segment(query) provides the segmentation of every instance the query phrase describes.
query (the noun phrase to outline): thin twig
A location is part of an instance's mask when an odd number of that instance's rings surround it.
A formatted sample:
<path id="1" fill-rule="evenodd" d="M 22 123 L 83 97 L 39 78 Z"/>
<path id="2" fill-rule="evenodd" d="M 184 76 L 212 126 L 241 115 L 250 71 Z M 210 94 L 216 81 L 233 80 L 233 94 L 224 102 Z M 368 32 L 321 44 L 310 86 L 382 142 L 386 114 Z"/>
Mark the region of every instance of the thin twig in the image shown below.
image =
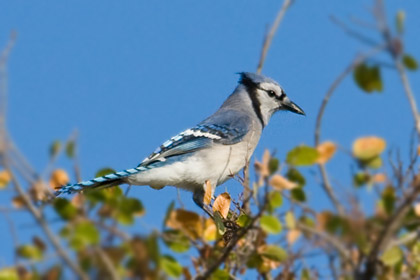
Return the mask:
<path id="1" fill-rule="evenodd" d="M 404 88 L 404 91 L 409 102 L 418 135 L 420 138 L 420 116 L 418 110 L 416 101 L 409 81 L 407 77 L 406 72 L 402 63 L 401 58 L 402 43 L 397 38 L 393 37 L 390 29 L 387 23 L 386 18 L 385 9 L 384 5 L 383 0 L 376 0 L 374 11 L 374 15 L 376 18 L 378 27 L 382 34 L 384 39 L 387 44 L 389 52 L 394 61 L 395 66 L 398 72 Z"/>
<path id="2" fill-rule="evenodd" d="M 361 279 L 373 279 L 376 273 L 377 264 L 378 258 L 379 253 L 389 246 L 392 236 L 396 234 L 400 228 L 402 223 L 404 222 L 404 218 L 410 210 L 414 201 L 416 200 L 420 193 L 420 176 L 414 179 L 411 193 L 404 200 L 395 211 L 393 215 L 389 218 L 382 230 L 377 239 L 374 243 L 370 252 L 367 258 L 365 266 L 365 270 L 362 275 Z"/>
<path id="3" fill-rule="evenodd" d="M 14 248 L 17 249 L 19 245 L 18 235 L 17 232 L 13 219 L 10 218 L 9 211 L 7 210 L 0 210 L 0 211 L 4 216 L 9 227 L 11 238 L 12 239 Z M 17 264 L 18 262 L 18 257 L 16 253 L 14 254 L 15 263 Z M 16 250 L 14 251 L 16 252 Z"/>
<path id="4" fill-rule="evenodd" d="M 260 219 L 264 212 L 268 204 L 268 193 L 266 190 L 264 197 L 264 201 L 260 208 L 258 213 L 251 220 L 248 226 L 239 230 L 238 232 L 224 249 L 222 254 L 212 265 L 208 267 L 206 271 L 196 278 L 197 280 L 208 279 L 211 275 L 228 257 L 231 252 L 235 247 L 240 239 L 248 233 L 252 229 L 255 227 L 255 223 Z"/>
<path id="5" fill-rule="evenodd" d="M 94 251 L 102 263 L 105 268 L 107 272 L 107 277 L 108 275 L 110 279 L 115 280 L 119 280 L 120 278 L 116 270 L 112 261 L 103 249 L 99 246 L 95 246 L 94 248 L 93 246 Z"/>
<path id="6" fill-rule="evenodd" d="M 418 136 L 420 137 L 420 116 L 418 112 L 417 104 L 409 81 L 407 77 L 406 72 L 402 63 L 400 59 L 395 59 L 395 65 L 397 69 L 404 88 L 405 93 L 410 105 L 410 106 L 413 116 L 415 123 L 415 127 L 417 131 Z"/>
<path id="7" fill-rule="evenodd" d="M 7 93 L 8 89 L 7 84 L 7 61 L 9 57 L 11 51 L 16 41 L 17 33 L 13 31 L 12 31 L 8 42 L 6 46 L 3 50 L 0 57 L 0 93 L 0 128 L 4 128 L 6 116 L 7 104 Z M 2 132 L 4 131 L 0 131 L 0 133 Z"/>
<path id="8" fill-rule="evenodd" d="M 264 62 L 273 38 L 285 14 L 288 8 L 293 4 L 294 0 L 284 0 L 283 4 L 277 15 L 275 20 L 268 33 L 265 37 L 261 54 L 259 62 L 257 68 L 256 73 L 261 73 Z"/>
<path id="9" fill-rule="evenodd" d="M 329 101 L 335 91 L 342 82 L 355 68 L 366 60 L 379 52 L 384 49 L 384 46 L 380 45 L 382 46 L 377 46 L 365 54 L 357 56 L 334 81 L 331 85 L 324 97 L 317 115 L 314 137 L 315 139 L 315 146 L 318 146 L 320 144 L 321 130 L 322 119 Z M 338 212 L 341 216 L 345 215 L 345 210 L 337 198 L 334 192 L 327 173 L 326 168 L 324 164 L 319 164 L 319 167 L 323 181 L 322 186 L 324 190 Z"/>
<path id="10" fill-rule="evenodd" d="M 371 46 L 376 46 L 377 44 L 378 43 L 367 37 L 350 28 L 346 25 L 342 21 L 337 18 L 333 16 L 330 16 L 331 21 L 338 26 L 346 33 L 350 36 L 355 38 L 360 41 Z"/>
<path id="11" fill-rule="evenodd" d="M 324 241 L 335 249 L 343 258 L 345 262 L 349 263 L 352 267 L 353 268 L 355 268 L 355 265 L 352 259 L 348 249 L 342 244 L 342 241 L 324 231 L 317 230 L 316 228 L 310 227 L 304 224 L 300 223 L 297 223 L 297 228 L 304 232 L 316 235 Z"/>

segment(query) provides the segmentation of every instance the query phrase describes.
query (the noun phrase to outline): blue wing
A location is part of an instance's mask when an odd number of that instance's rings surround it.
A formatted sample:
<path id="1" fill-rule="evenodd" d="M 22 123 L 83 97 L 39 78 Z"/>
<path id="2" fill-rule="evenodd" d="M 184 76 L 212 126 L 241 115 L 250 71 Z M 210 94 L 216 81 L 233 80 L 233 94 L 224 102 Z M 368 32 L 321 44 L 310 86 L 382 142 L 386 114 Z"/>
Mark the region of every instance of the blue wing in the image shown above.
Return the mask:
<path id="1" fill-rule="evenodd" d="M 215 143 L 219 143 L 225 145 L 231 145 L 239 142 L 246 134 L 249 130 L 247 126 L 238 126 L 239 122 L 234 125 L 222 124 L 212 124 L 204 122 L 190 129 L 184 131 L 165 142 L 140 164 L 139 166 L 146 166 L 158 162 L 163 162 L 172 157 L 187 154 L 202 149 L 210 147 Z"/>

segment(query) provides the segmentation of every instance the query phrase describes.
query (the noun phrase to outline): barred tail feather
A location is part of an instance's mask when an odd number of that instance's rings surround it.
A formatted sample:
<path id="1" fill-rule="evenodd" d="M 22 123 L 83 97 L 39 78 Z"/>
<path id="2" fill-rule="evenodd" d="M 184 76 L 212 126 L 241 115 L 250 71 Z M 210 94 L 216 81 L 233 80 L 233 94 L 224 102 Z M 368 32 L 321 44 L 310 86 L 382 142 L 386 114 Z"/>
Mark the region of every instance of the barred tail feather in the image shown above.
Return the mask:
<path id="1" fill-rule="evenodd" d="M 70 184 L 63 186 L 55 192 L 55 196 L 59 196 L 63 194 L 73 194 L 82 191 L 86 190 L 101 189 L 118 185 L 127 182 L 123 179 L 131 175 L 147 170 L 148 168 L 140 166 L 135 168 L 129 169 L 114 173 L 109 174 L 99 177 L 86 181 L 81 182 L 74 184 Z"/>

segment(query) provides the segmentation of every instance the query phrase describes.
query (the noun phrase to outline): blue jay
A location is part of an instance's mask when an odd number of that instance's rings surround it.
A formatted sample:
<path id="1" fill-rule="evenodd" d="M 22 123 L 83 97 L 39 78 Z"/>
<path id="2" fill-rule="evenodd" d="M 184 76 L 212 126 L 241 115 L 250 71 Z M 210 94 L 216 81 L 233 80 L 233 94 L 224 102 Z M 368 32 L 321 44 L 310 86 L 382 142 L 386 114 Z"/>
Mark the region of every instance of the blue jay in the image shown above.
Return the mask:
<path id="1" fill-rule="evenodd" d="M 277 82 L 267 77 L 252 73 L 240 73 L 239 83 L 235 90 L 215 113 L 197 125 L 180 133 L 166 141 L 136 167 L 75 184 L 63 186 L 56 192 L 56 196 L 63 194 L 70 194 L 85 190 L 110 187 L 124 183 L 132 185 L 148 185 L 153 188 L 160 189 L 166 186 L 173 186 L 193 192 L 193 199 L 196 204 L 205 210 L 203 200 L 207 184 L 211 184 L 213 196 L 215 187 L 223 183 L 241 170 L 249 160 L 255 149 L 259 140 L 263 129 L 268 123 L 274 113 L 281 110 L 287 110 L 298 114 L 305 115 L 304 111 L 287 97 L 284 91 Z"/>

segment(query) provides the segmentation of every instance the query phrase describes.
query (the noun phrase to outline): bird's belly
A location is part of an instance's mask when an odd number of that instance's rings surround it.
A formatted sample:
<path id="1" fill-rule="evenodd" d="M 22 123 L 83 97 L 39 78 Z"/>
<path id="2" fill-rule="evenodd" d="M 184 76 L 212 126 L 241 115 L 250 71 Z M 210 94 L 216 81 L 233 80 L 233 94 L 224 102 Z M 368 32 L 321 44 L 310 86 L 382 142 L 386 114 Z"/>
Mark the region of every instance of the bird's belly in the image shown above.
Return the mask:
<path id="1" fill-rule="evenodd" d="M 134 185 L 149 185 L 153 187 L 174 186 L 192 191 L 199 188 L 202 188 L 203 184 L 207 181 L 214 185 L 219 185 L 226 181 L 241 170 L 249 159 L 254 149 L 249 149 L 246 142 L 242 142 L 234 145 L 217 145 L 211 149 L 207 149 L 196 152 L 193 156 L 183 156 L 171 163 L 163 164 L 159 167 L 144 171 L 129 177 L 128 182 Z"/>

